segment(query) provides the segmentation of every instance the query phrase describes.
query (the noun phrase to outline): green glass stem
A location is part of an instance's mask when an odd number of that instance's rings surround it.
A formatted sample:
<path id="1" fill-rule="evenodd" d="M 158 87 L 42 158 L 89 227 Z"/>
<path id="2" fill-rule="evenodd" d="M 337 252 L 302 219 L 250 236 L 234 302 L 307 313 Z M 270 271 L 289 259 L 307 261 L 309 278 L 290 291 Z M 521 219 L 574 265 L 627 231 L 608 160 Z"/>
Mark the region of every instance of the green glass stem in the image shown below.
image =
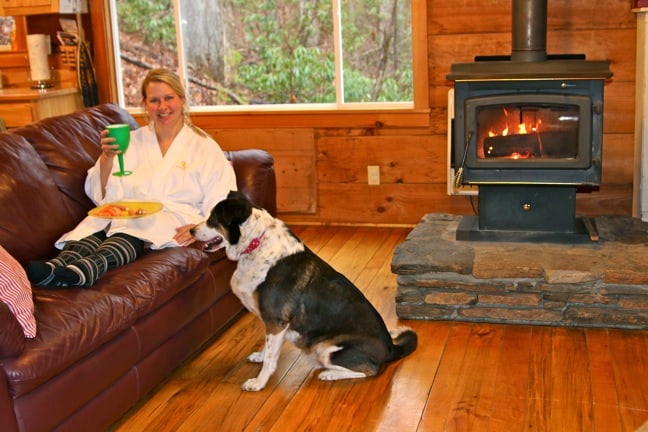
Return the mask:
<path id="1" fill-rule="evenodd" d="M 123 153 L 119 153 L 117 156 L 118 158 L 119 168 L 121 175 L 123 175 L 125 174 L 124 165 Z"/>

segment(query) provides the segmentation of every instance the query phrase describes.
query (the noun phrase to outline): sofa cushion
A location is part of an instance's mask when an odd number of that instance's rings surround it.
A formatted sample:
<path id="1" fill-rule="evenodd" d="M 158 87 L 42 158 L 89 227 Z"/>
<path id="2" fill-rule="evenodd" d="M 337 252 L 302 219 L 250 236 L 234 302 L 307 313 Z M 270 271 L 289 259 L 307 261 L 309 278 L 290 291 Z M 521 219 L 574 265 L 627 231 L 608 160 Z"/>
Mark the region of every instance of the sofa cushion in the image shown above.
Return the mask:
<path id="1" fill-rule="evenodd" d="M 0 300 L 7 304 L 21 326 L 25 337 L 32 338 L 36 336 L 36 323 L 34 315 L 34 307 L 31 286 L 23 267 L 0 245 Z"/>
<path id="2" fill-rule="evenodd" d="M 209 260 L 206 254 L 196 249 L 178 247 L 154 251 L 149 251 L 136 261 L 108 272 L 91 288 L 68 288 L 56 289 L 34 288 L 34 299 L 36 315 L 38 319 L 38 333 L 35 339 L 27 340 L 22 356 L 4 361 L 4 369 L 9 381 L 10 391 L 14 397 L 22 395 L 37 387 L 133 325 L 141 318 L 158 308 L 179 292 L 184 290 L 205 273 Z"/>
<path id="3" fill-rule="evenodd" d="M 205 253 L 194 248 L 175 247 L 158 250 L 146 250 L 142 256 L 132 263 L 115 271 L 108 272 L 97 281 L 94 288 L 123 299 L 131 303 L 137 318 L 157 309 L 178 293 L 197 280 L 205 272 L 210 261 L 210 257 Z"/>
<path id="4" fill-rule="evenodd" d="M 10 254 L 22 264 L 32 259 L 38 259 L 44 256 L 51 256 L 57 253 L 53 243 L 61 234 L 75 225 L 77 220 L 71 218 L 62 200 L 61 195 L 47 168 L 34 149 L 23 137 L 9 133 L 2 133 L 0 139 L 0 200 L 0 242 Z"/>
<path id="5" fill-rule="evenodd" d="M 7 304 L 0 300 L 0 359 L 17 356 L 22 352 L 25 344 L 25 340 L 22 327 Z"/>

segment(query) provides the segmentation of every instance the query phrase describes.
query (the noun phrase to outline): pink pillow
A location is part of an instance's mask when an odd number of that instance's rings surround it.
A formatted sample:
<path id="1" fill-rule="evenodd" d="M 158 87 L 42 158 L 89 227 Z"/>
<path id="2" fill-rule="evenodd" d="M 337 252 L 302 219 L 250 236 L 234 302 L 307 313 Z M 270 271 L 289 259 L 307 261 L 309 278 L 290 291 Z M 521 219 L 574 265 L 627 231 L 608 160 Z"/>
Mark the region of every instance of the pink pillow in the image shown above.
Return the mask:
<path id="1" fill-rule="evenodd" d="M 28 338 L 34 338 L 36 335 L 36 323 L 34 315 L 34 305 L 32 295 L 31 285 L 22 266 L 0 245 L 0 300 L 6 303 L 22 327 L 24 336 Z"/>

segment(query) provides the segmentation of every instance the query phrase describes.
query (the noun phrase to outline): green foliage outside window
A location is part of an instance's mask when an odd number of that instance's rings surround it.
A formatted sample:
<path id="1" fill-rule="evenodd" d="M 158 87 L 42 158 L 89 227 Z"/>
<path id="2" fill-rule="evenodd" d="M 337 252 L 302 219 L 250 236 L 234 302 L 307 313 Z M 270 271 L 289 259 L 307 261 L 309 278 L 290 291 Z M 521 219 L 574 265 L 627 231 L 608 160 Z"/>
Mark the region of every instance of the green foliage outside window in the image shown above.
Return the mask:
<path id="1" fill-rule="evenodd" d="M 336 102 L 334 37 L 332 0 L 212 0 L 223 16 L 211 22 L 213 31 L 215 23 L 222 23 L 222 47 L 216 49 L 214 44 L 209 45 L 209 52 L 188 60 L 188 73 L 201 74 L 201 78 L 192 80 L 211 90 L 208 100 L 200 104 L 261 104 L 332 103 Z M 344 101 L 349 102 L 388 102 L 412 100 L 411 30 L 409 0 L 341 0 L 344 83 Z M 176 40 L 173 7 L 173 0 L 115 0 L 118 6 L 120 32 L 143 35 L 145 44 L 160 44 L 159 52 L 175 53 Z M 190 3 L 184 0 L 183 13 L 188 9 L 200 15 L 200 3 Z M 213 59 L 218 55 L 223 68 L 218 71 L 203 59 Z M 196 24 L 183 16 L 186 27 Z M 185 46 L 193 42 L 185 40 Z"/>
<path id="2" fill-rule="evenodd" d="M 176 43 L 176 37 L 173 10 L 173 0 L 118 0 L 118 14 L 120 18 L 119 24 L 120 30 L 129 33 L 137 32 L 143 36 L 146 43 L 160 42 L 175 47 Z"/>

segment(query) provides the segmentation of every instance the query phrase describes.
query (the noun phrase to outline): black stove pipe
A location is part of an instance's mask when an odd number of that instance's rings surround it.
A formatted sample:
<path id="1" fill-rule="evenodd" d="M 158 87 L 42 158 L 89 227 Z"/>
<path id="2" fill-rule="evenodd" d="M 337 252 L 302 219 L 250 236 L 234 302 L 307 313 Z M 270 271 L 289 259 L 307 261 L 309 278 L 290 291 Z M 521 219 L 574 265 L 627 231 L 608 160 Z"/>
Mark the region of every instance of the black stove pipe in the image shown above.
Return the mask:
<path id="1" fill-rule="evenodd" d="M 542 61 L 547 60 L 546 42 L 547 26 L 547 0 L 512 0 L 512 50 L 511 61 L 529 62 Z"/>

